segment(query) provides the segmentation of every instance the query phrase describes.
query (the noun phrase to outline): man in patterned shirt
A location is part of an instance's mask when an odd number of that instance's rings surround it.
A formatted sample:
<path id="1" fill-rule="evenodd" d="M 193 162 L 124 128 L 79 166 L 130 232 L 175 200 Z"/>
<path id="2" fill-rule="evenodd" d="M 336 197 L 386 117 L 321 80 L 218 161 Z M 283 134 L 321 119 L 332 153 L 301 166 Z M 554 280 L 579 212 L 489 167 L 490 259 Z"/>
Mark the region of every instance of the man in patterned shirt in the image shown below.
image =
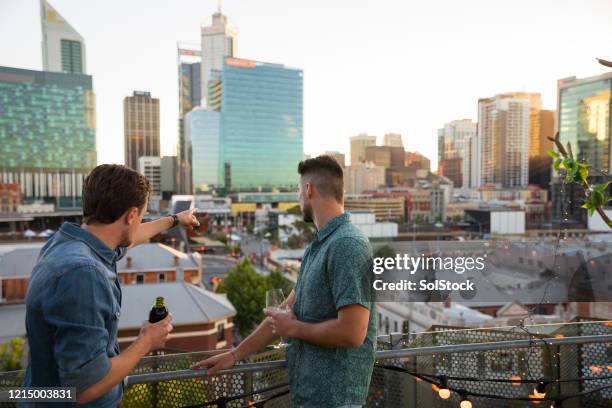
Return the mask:
<path id="1" fill-rule="evenodd" d="M 343 170 L 335 160 L 327 155 L 302 161 L 297 168 L 300 178 L 300 205 L 305 221 L 314 223 L 317 229 L 316 237 L 306 248 L 296 286 L 285 302 L 292 310 L 288 313 L 266 310 L 267 319 L 235 349 L 195 364 L 193 368 L 210 367 L 209 374 L 231 367 L 239 360 L 259 350 L 280 336 L 288 338 L 290 344 L 286 352 L 292 401 L 303 408 L 334 408 L 359 407 L 365 404 L 375 357 L 376 333 L 376 317 L 372 286 L 368 283 L 372 273 L 372 251 L 368 239 L 351 223 L 343 205 Z"/>

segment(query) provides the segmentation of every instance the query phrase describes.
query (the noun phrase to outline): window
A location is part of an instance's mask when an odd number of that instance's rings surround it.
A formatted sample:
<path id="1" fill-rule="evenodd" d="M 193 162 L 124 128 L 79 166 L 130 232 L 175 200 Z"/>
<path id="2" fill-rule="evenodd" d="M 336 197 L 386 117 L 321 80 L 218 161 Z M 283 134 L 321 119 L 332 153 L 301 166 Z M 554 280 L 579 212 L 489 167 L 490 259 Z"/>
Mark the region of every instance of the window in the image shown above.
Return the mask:
<path id="1" fill-rule="evenodd" d="M 383 320 L 382 318 L 382 314 L 380 313 L 378 313 L 378 328 L 381 329 L 382 329 Z"/>
<path id="2" fill-rule="evenodd" d="M 165 273 L 159 273 L 158 278 L 158 282 L 160 283 L 164 283 L 166 280 Z"/>
<path id="3" fill-rule="evenodd" d="M 385 317 L 385 334 L 389 334 L 389 318 L 387 317 Z"/>
<path id="4" fill-rule="evenodd" d="M 394 321 L 394 333 L 397 333 L 398 331 L 398 322 L 396 321 Z"/>
<path id="5" fill-rule="evenodd" d="M 144 282 L 144 275 L 142 274 L 137 274 L 136 277 L 136 283 L 139 284 L 143 284 Z"/>
<path id="6" fill-rule="evenodd" d="M 217 342 L 221 342 L 225 340 L 224 330 L 224 324 L 222 323 L 217 326 Z"/>

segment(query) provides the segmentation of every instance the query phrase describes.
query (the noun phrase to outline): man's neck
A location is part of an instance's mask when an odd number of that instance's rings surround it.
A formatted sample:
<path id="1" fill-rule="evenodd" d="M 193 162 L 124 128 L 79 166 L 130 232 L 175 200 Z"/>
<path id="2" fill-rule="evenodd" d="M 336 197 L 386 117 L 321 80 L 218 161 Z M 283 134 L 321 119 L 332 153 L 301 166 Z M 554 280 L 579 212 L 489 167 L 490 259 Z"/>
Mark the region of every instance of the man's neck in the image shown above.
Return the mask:
<path id="1" fill-rule="evenodd" d="M 83 223 L 80 227 L 93 235 L 106 245 L 106 246 L 114 251 L 119 244 L 118 233 L 114 232 L 112 227 L 108 226 L 90 225 Z"/>
<path id="2" fill-rule="evenodd" d="M 332 205 L 326 206 L 317 210 L 313 215 L 313 221 L 317 230 L 320 231 L 329 221 L 338 216 L 344 214 L 344 208 L 342 204 L 336 204 Z"/>

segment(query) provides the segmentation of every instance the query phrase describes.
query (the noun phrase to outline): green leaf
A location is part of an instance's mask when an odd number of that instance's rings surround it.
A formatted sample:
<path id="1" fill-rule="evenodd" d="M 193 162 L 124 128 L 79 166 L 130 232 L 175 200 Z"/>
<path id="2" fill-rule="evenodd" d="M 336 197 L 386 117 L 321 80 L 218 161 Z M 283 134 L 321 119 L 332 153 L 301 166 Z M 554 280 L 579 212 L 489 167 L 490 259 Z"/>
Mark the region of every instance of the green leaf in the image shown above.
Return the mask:
<path id="1" fill-rule="evenodd" d="M 608 181 L 606 182 L 598 185 L 594 185 L 592 190 L 596 190 L 604 192 L 606 191 L 608 187 L 612 182 L 612 181 Z"/>
<path id="2" fill-rule="evenodd" d="M 586 168 L 591 167 L 592 165 L 588 163 L 582 162 L 578 162 L 576 163 L 579 167 Z"/>
<path id="3" fill-rule="evenodd" d="M 589 217 L 593 217 L 592 216 L 595 211 L 595 208 L 590 208 L 587 210 L 588 212 Z"/>
<path id="4" fill-rule="evenodd" d="M 598 190 L 593 190 L 589 196 L 589 200 L 592 205 L 592 206 L 597 208 L 602 206 L 605 202 L 605 198 L 604 193 Z"/>
<path id="5" fill-rule="evenodd" d="M 583 181 L 587 179 L 589 174 L 588 170 L 585 168 L 581 167 L 580 169 L 579 167 L 579 175 L 581 179 Z"/>
<path id="6" fill-rule="evenodd" d="M 557 171 L 559 170 L 561 162 L 562 162 L 562 159 L 556 159 L 553 164 L 553 168 Z"/>
<path id="7" fill-rule="evenodd" d="M 550 157 L 554 158 L 558 158 L 559 156 L 559 154 L 551 150 L 552 151 L 548 151 L 547 153 Z"/>

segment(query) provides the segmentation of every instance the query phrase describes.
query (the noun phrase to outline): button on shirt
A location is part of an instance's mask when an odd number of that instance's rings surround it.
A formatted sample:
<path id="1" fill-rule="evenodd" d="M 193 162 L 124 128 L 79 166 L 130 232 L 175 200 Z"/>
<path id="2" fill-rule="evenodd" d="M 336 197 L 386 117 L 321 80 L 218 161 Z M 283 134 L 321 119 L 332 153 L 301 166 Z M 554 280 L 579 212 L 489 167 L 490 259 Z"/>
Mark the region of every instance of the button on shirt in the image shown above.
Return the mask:
<path id="1" fill-rule="evenodd" d="M 42 249 L 30 279 L 26 301 L 26 328 L 29 346 L 29 358 L 23 387 L 75 387 L 77 392 L 83 391 L 103 378 L 111 368 L 110 358 L 119 354 L 117 335 L 121 304 L 121 291 L 116 272 L 116 262 L 126 254 L 126 248 L 122 246 L 113 251 L 93 235 L 76 224 L 66 222 Z M 115 407 L 122 398 L 123 384 L 118 384 L 105 394 L 83 406 L 90 407 Z M 35 407 L 44 404 L 24 403 L 19 407 Z M 55 404 L 54 406 L 72 406 L 75 404 Z"/>
<path id="2" fill-rule="evenodd" d="M 376 335 L 376 317 L 371 286 L 367 283 L 372 273 L 372 251 L 368 239 L 350 222 L 348 212 L 329 221 L 316 235 L 314 240 L 305 250 L 295 290 L 296 295 L 293 310 L 298 320 L 313 323 L 323 322 L 338 317 L 338 310 L 344 306 L 358 304 L 368 309 L 370 313 L 366 339 L 360 347 L 346 348 L 325 348 L 297 339 L 289 339 L 290 344 L 286 351 L 293 404 L 307 408 L 335 408 L 349 404 L 365 404 L 375 359 Z"/>

